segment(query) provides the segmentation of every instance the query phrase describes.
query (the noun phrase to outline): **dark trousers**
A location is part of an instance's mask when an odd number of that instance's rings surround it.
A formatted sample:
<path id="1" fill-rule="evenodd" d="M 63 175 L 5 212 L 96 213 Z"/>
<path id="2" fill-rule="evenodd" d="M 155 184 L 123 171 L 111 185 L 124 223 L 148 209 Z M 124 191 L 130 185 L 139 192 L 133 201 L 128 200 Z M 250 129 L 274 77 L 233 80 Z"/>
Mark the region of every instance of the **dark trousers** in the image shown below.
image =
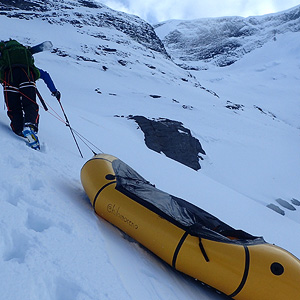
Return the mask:
<path id="1" fill-rule="evenodd" d="M 20 67 L 13 67 L 12 70 L 8 70 L 5 72 L 4 93 L 5 101 L 7 108 L 7 114 L 11 121 L 10 125 L 13 131 L 14 132 L 19 135 L 21 134 L 23 130 L 24 124 L 29 123 L 35 126 L 37 132 L 38 127 L 39 115 L 39 107 L 36 102 L 36 89 L 34 79 L 32 72 L 28 73 L 28 69 Z"/>

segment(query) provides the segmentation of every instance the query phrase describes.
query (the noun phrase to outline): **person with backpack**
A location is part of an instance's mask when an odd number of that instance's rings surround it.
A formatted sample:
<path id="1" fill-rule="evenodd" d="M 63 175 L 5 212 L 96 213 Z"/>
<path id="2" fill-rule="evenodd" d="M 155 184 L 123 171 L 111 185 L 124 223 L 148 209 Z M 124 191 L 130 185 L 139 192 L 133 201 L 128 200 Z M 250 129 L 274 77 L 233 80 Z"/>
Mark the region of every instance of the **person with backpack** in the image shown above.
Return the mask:
<path id="1" fill-rule="evenodd" d="M 27 139 L 28 144 L 35 149 L 40 149 L 39 141 L 37 136 L 39 121 L 39 107 L 36 101 L 36 80 L 41 79 L 45 82 L 52 95 L 56 97 L 59 102 L 60 100 L 61 94 L 56 88 L 49 74 L 45 71 L 36 67 L 34 63 L 34 59 L 28 47 L 24 46 L 15 40 L 11 40 L 4 42 L 0 42 L 0 80 L 4 88 L 4 96 L 7 109 L 7 114 L 11 121 L 10 125 L 14 133 Z"/>

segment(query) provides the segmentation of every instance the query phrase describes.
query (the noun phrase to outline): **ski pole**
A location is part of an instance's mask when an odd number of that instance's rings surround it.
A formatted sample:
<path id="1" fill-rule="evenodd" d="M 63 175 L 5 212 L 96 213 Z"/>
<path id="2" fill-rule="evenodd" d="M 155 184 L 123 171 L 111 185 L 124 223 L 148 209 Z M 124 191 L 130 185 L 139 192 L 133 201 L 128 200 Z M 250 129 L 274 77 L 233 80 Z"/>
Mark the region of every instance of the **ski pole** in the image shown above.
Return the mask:
<path id="1" fill-rule="evenodd" d="M 60 98 L 58 101 L 59 103 L 65 118 L 66 122 L 66 127 L 67 125 L 70 129 L 72 135 L 77 147 L 80 154 L 83 159 L 83 156 L 77 141 L 73 132 L 72 127 L 71 127 L 68 119 L 61 103 Z"/>
<path id="2" fill-rule="evenodd" d="M 36 93 L 45 111 L 48 111 L 48 108 L 45 102 L 37 88 L 36 89 Z"/>

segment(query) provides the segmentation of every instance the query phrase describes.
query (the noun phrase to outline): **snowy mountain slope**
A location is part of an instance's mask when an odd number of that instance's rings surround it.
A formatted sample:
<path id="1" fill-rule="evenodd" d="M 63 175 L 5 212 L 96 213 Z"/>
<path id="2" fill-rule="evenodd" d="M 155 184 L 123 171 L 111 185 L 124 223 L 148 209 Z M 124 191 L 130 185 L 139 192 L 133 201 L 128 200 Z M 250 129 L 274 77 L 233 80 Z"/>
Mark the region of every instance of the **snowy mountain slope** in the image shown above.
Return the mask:
<path id="1" fill-rule="evenodd" d="M 49 23 L 63 25 L 69 24 L 77 28 L 77 31 L 83 34 L 88 34 L 103 41 L 113 39 L 113 34 L 106 34 L 105 29 L 113 29 L 120 34 L 114 34 L 115 41 L 119 44 L 131 42 L 129 40 L 123 41 L 122 34 L 153 50 L 167 55 L 162 43 L 156 35 L 152 26 L 143 20 L 136 16 L 130 15 L 115 11 L 106 6 L 93 1 L 71 0 L 49 1 L 20 1 L 7 3 L 7 1 L 0 1 L 0 6 L 2 10 L 1 14 L 14 19 L 21 19 L 32 20 L 40 18 Z M 109 49 L 99 46 L 94 51 L 109 51 Z"/>
<path id="2" fill-rule="evenodd" d="M 235 170 L 236 175 L 232 174 L 230 179 L 227 175 L 227 170 L 233 167 L 235 153 L 231 151 L 232 145 L 222 150 L 232 159 L 226 160 L 222 159 L 217 163 L 215 158 L 213 164 L 218 164 L 218 174 L 214 173 L 214 178 L 218 178 L 224 183 L 229 184 L 235 189 L 241 191 L 249 190 L 247 195 L 254 198 L 259 189 L 264 196 L 260 197 L 259 201 L 265 198 L 264 202 L 268 202 L 270 198 L 291 197 L 290 192 L 298 189 L 300 173 L 291 171 L 298 162 L 299 130 L 300 126 L 299 119 L 300 112 L 299 97 L 300 88 L 299 83 L 299 34 L 290 33 L 280 37 L 276 42 L 273 41 L 245 56 L 242 60 L 227 68 L 198 73 L 198 79 L 209 87 L 214 87 L 215 91 L 231 102 L 230 107 L 232 103 L 241 105 L 240 109 L 232 110 L 238 114 L 237 118 L 248 118 L 251 114 L 251 124 L 246 133 L 245 128 L 237 129 L 234 135 L 238 137 L 238 144 L 244 139 L 252 138 L 252 142 L 245 149 L 241 150 L 243 161 L 238 160 L 236 166 L 240 171 Z M 243 188 L 239 187 L 243 170 L 254 170 L 246 173 L 249 180 L 245 180 Z M 227 128 L 226 124 L 220 124 L 220 128 Z M 217 147 L 215 142 L 212 151 L 216 151 Z M 270 121 L 270 124 L 265 123 L 267 117 Z M 266 175 L 272 168 L 271 176 Z M 289 135 L 284 128 L 293 134 Z M 283 157 L 291 158 L 286 161 Z M 207 172 L 213 171 L 210 167 Z M 293 174 L 291 178 L 288 174 Z M 295 216 L 295 220 L 300 220 Z M 213 153 L 206 148 L 208 152 Z"/>
<path id="3" fill-rule="evenodd" d="M 43 149 L 41 153 L 33 151 L 25 146 L 24 141 L 11 134 L 5 112 L 1 112 L 2 169 L 7 171 L 1 173 L 1 203 L 2 219 L 1 234 L 4 238 L 1 242 L 1 289 L 3 299 L 140 299 L 166 298 L 181 299 L 196 299 L 200 293 L 206 300 L 216 293 L 195 284 L 192 280 L 183 278 L 158 260 L 135 245 L 123 240 L 121 233 L 96 217 L 83 192 L 79 179 L 79 170 L 91 153 L 83 148 L 86 160 L 80 158 L 67 127 L 48 114 L 41 111 L 40 137 Z M 140 108 L 134 108 L 138 102 L 151 103 L 151 99 L 143 88 L 134 87 L 137 82 L 144 83 L 143 75 L 152 83 L 148 86 L 149 92 L 164 90 L 163 84 L 154 89 L 161 79 L 150 81 L 153 76 L 146 67 L 143 72 L 135 72 L 127 79 L 121 65 L 113 70 L 113 65 L 108 59 L 109 70 L 105 72 L 88 62 L 79 64 L 71 58 L 61 58 L 49 53 L 43 53 L 36 57 L 38 63 L 50 72 L 63 94 L 62 100 L 71 123 L 77 129 L 95 143 L 104 147 L 107 152 L 122 156 L 132 149 L 125 146 L 130 135 L 137 135 L 134 123 L 126 125 L 113 115 L 117 113 L 139 112 Z M 50 98 L 47 90 L 39 82 L 39 88 L 50 106 L 58 110 L 58 105 Z M 145 151 L 141 137 L 139 147 L 132 143 L 131 147 Z M 33 36 L 43 38 L 46 25 L 40 32 L 36 32 Z M 102 91 L 101 95 L 94 90 L 100 87 Z M 22 26 L 25 33 L 28 22 Z M 118 96 L 108 95 L 115 92 Z M 54 26 L 48 26 L 48 32 Z M 72 32 L 68 27 L 68 34 Z M 158 106 L 152 102 L 153 107 Z"/>
<path id="4" fill-rule="evenodd" d="M 163 53 L 152 50 L 114 28 L 83 26 L 80 30 L 68 22 L 51 23 L 40 18 L 20 19 L 1 16 L 1 32 L 2 39 L 13 37 L 32 45 L 46 39 L 52 40 L 55 52 L 36 54 L 36 64 L 50 73 L 62 95 L 62 103 L 73 127 L 104 152 L 119 157 L 159 188 L 190 201 L 218 217 L 232 226 L 243 229 L 254 235 L 263 235 L 268 242 L 277 244 L 300 257 L 300 244 L 296 238 L 300 228 L 300 207 L 294 204 L 295 211 L 288 210 L 276 202 L 277 197 L 290 202 L 292 198 L 300 200 L 299 180 L 300 158 L 298 153 L 299 145 L 299 41 L 293 34 L 286 34 L 247 55 L 237 63 L 229 67 L 190 74 L 172 63 Z M 82 188 L 79 177 L 81 167 L 92 155 L 91 151 L 79 140 L 85 159 L 80 158 L 68 127 L 41 108 L 40 137 L 42 149 L 39 153 L 27 147 L 23 140 L 13 135 L 9 128 L 9 121 L 4 110 L 0 111 L 1 168 L 0 179 L 1 232 L 0 247 L 0 299 L 43 299 L 47 300 L 90 299 L 227 299 L 191 279 L 179 274 L 95 215 Z M 181 121 L 200 141 L 207 153 L 201 171 L 197 172 L 146 148 L 142 133 L 127 115 L 141 115 L 151 118 L 163 117 Z M 42 82 L 38 81 L 38 87 L 48 104 L 61 115 L 59 106 Z M 270 203 L 280 206 L 285 212 L 284 217 L 265 206 Z M 199 82 L 208 89 L 218 93 L 218 98 L 200 87 Z M 99 29 L 107 38 L 90 35 Z M 116 50 L 95 52 L 98 46 Z M 236 104 L 244 105 L 239 110 L 227 108 Z M 83 14 L 87 8 L 78 6 L 77 10 Z M 156 99 L 149 96 L 154 94 L 162 96 Z M 13 33 L 7 32 L 6 28 L 14 28 Z M 191 108 L 184 110 L 183 104 Z M 128 62 L 121 64 L 119 60 Z"/>
<path id="5" fill-rule="evenodd" d="M 194 20 L 172 20 L 160 23 L 154 26 L 157 34 L 162 40 L 168 52 L 177 64 L 187 69 L 206 69 L 214 65 L 223 67 L 232 64 L 248 53 L 260 47 L 271 40 L 276 40 L 277 37 L 288 32 L 300 32 L 300 6 L 295 7 L 279 13 L 260 16 L 255 16 L 246 18 L 238 17 L 205 18 Z"/>

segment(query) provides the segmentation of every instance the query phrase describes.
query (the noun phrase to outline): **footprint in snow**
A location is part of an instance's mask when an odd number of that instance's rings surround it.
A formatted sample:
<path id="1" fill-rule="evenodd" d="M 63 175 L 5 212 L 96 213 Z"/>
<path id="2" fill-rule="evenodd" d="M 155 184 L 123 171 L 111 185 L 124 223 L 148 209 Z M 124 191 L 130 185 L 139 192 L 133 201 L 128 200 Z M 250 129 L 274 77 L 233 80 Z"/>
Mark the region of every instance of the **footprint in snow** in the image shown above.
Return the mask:
<path id="1" fill-rule="evenodd" d="M 61 277 L 58 277 L 56 281 L 56 295 L 55 300 L 78 299 L 76 298 L 81 294 L 85 294 L 82 289 L 77 283 L 66 279 Z"/>
<path id="2" fill-rule="evenodd" d="M 30 185 L 31 189 L 35 191 L 39 190 L 44 187 L 44 184 L 42 180 L 38 178 L 32 176 L 28 179 L 30 179 Z"/>
<path id="3" fill-rule="evenodd" d="M 29 211 L 28 214 L 26 225 L 28 229 L 34 230 L 36 232 L 42 232 L 53 226 L 53 222 L 43 217 L 36 214 L 31 211 Z"/>
<path id="4" fill-rule="evenodd" d="M 17 206 L 21 198 L 22 199 L 24 197 L 24 193 L 23 189 L 18 186 L 14 186 L 13 184 L 5 182 L 2 182 L 0 187 L 1 191 L 1 199 L 3 199 L 9 203 L 14 206 Z"/>
<path id="5" fill-rule="evenodd" d="M 19 264 L 24 263 L 28 249 L 29 251 L 30 246 L 30 242 L 27 236 L 19 232 L 13 232 L 11 235 L 11 241 L 7 243 L 6 247 L 8 248 L 4 251 L 4 253 L 3 257 L 4 261 L 15 261 L 19 263 Z"/>
<path id="6" fill-rule="evenodd" d="M 58 222 L 60 223 L 56 224 L 51 220 L 48 219 L 43 216 L 39 215 L 33 211 L 29 210 L 28 213 L 26 224 L 25 224 L 28 229 L 34 231 L 38 233 L 41 233 L 52 227 L 56 227 L 57 228 L 63 232 L 70 234 L 72 233 L 72 228 L 67 224 L 63 222 Z"/>
<path id="7" fill-rule="evenodd" d="M 13 156 L 9 155 L 6 159 L 6 164 L 7 164 L 12 167 L 18 169 L 23 166 L 24 166 L 24 162 L 21 161 L 17 159 Z"/>

